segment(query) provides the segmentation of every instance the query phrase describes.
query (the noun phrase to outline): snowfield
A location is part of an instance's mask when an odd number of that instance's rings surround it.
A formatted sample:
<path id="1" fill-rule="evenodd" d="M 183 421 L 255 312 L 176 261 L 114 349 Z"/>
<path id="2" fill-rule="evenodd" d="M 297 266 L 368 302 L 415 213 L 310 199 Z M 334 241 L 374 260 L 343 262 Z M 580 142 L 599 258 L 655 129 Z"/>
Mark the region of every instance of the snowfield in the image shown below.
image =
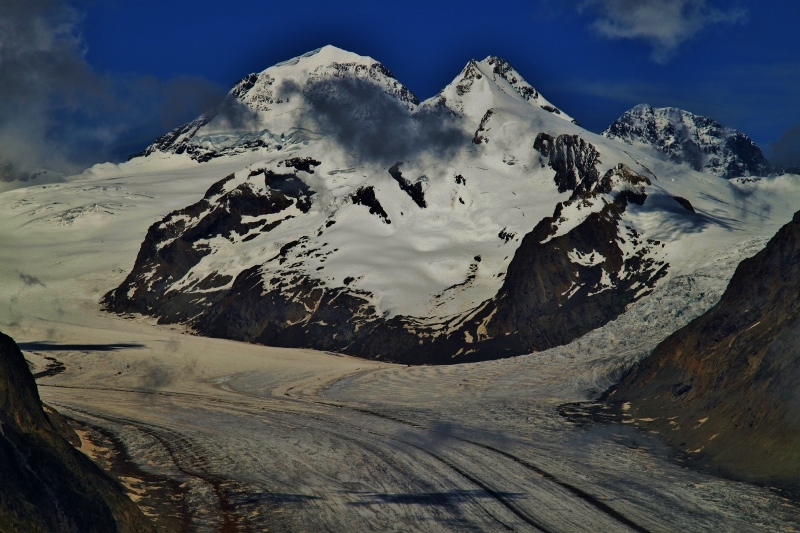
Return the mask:
<path id="1" fill-rule="evenodd" d="M 716 303 L 739 261 L 756 253 L 800 205 L 800 176 L 727 180 L 670 163 L 638 149 L 585 131 L 546 101 L 510 67 L 497 74 L 490 59 L 468 64 L 461 76 L 437 96 L 421 104 L 365 59 L 364 77 L 374 75 L 411 110 L 451 105 L 470 142 L 445 162 L 412 157 L 398 168 L 408 178 L 426 177 L 422 187 L 427 208 L 421 209 L 381 162 L 350 156 L 317 131 L 295 129 L 303 112 L 293 95 L 287 104 L 263 74 L 250 97 L 258 109 L 257 123 L 234 138 L 214 118 L 171 141 L 170 147 L 195 138 L 197 150 L 229 150 L 200 163 L 189 153 L 158 149 L 125 163 L 99 165 L 63 182 L 19 188 L 0 195 L 0 328 L 16 340 L 39 371 L 57 359 L 67 370 L 38 380 L 42 400 L 80 423 L 97 442 L 113 443 L 127 455 L 125 482 L 147 512 L 186 531 L 771 531 L 800 529 L 800 507 L 770 489 L 721 479 L 686 468 L 652 436 L 624 427 L 578 426 L 557 413 L 562 404 L 591 400 L 669 334 Z M 599 175 L 623 163 L 651 180 L 643 205 L 629 204 L 622 225 L 660 243 L 651 256 L 670 265 L 667 275 L 616 319 L 566 345 L 509 359 L 447 366 L 405 366 L 304 349 L 285 349 L 197 336 L 186 325 L 157 325 L 155 318 L 101 312 L 100 297 L 126 280 L 149 227 L 200 199 L 223 177 L 234 175 L 226 190 L 252 181 L 252 170 L 279 170 L 288 156 L 319 160 L 313 173 L 298 173 L 315 193 L 312 207 L 244 220 L 268 224 L 292 215 L 274 229 L 249 240 L 209 239 L 212 252 L 190 270 L 196 280 L 217 272 L 235 274 L 274 257 L 286 243 L 306 236 L 308 249 L 325 250 L 293 267 L 333 285 L 346 284 L 368 293 L 382 315 L 410 315 L 432 323 L 470 310 L 495 294 L 522 238 L 571 195 L 557 190 L 552 171 L 530 147 L 540 133 L 578 135 L 600 151 Z M 312 59 L 343 52 L 327 48 L 264 71 L 275 81 L 286 68 L 294 75 Z M 342 200 L 370 184 L 391 225 L 366 206 Z M 594 208 L 564 207 L 561 234 L 578 225 Z M 565 249 L 574 264 L 589 268 L 607 258 Z M 171 492 L 172 514 L 167 518 L 156 486 Z M 242 149 L 254 129 L 263 145 Z M 273 123 L 268 109 L 288 105 Z M 636 253 L 626 232 L 624 254 Z M 695 212 L 690 213 L 675 197 L 687 199 Z M 611 290 L 605 277 L 596 290 Z"/>

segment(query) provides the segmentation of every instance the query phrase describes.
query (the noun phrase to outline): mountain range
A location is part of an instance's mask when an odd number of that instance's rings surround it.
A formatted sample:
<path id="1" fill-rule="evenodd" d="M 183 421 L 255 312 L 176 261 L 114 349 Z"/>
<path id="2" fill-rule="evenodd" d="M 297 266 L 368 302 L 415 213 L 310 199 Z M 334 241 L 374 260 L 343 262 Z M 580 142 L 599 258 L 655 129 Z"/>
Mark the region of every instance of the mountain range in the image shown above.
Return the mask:
<path id="1" fill-rule="evenodd" d="M 763 219 L 763 206 L 753 204 L 747 179 L 767 167 L 757 148 L 746 136 L 684 112 L 637 107 L 599 136 L 582 129 L 575 120 L 549 102 L 503 59 L 470 60 L 457 77 L 435 96 L 422 102 L 377 61 L 328 46 L 243 78 L 219 107 L 160 138 L 129 163 L 180 160 L 202 165 L 214 160 L 244 160 L 241 169 L 221 178 L 191 204 L 170 213 L 150 226 L 130 273 L 120 286 L 104 295 L 103 304 L 110 312 L 150 314 L 163 323 L 184 323 L 201 334 L 287 347 L 310 347 L 402 363 L 455 363 L 519 355 L 566 343 L 620 315 L 632 303 L 648 295 L 663 277 L 686 270 L 681 254 L 692 235 L 729 234 L 733 226 Z M 693 158 L 697 150 L 720 158 Z"/>

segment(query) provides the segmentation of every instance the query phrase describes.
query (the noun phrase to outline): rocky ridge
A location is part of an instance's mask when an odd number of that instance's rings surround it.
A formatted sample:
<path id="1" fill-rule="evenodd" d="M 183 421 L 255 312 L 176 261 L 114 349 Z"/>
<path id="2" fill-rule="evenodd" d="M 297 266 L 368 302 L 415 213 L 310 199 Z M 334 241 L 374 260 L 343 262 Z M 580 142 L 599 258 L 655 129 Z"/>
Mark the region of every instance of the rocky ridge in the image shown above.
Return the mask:
<path id="1" fill-rule="evenodd" d="M 140 533 L 154 530 L 137 507 L 125 494 L 121 485 L 106 474 L 88 458 L 74 448 L 61 432 L 70 431 L 67 425 L 55 425 L 52 419 L 56 414 L 48 415 L 43 409 L 33 377 L 21 352 L 10 337 L 0 334 L 0 458 L 0 530 L 19 532 L 123 532 Z"/>
<path id="2" fill-rule="evenodd" d="M 800 304 L 800 215 L 799 211 L 772 239 L 762 251 L 740 264 L 721 299 L 713 308 L 664 340 L 607 395 L 607 400 L 628 422 L 658 433 L 674 446 L 721 473 L 740 479 L 800 490 L 800 402 Z"/>
<path id="3" fill-rule="evenodd" d="M 770 173 L 770 165 L 757 146 L 744 133 L 724 126 L 712 119 L 675 108 L 655 108 L 646 104 L 640 104 L 626 112 L 603 132 L 603 136 L 628 144 L 652 147 L 671 161 L 687 164 L 695 170 L 706 172 L 728 179 L 746 176 L 762 176 Z"/>

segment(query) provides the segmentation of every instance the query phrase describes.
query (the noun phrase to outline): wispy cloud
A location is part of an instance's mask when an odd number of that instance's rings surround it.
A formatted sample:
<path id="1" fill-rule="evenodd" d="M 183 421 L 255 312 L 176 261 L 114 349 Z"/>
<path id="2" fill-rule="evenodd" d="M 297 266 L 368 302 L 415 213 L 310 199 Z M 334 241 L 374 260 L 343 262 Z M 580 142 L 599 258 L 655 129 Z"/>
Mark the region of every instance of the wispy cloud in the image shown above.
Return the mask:
<path id="1" fill-rule="evenodd" d="M 223 95 L 221 89 L 202 79 L 187 77 L 163 82 L 152 77 L 134 76 L 113 76 L 95 72 L 85 59 L 87 48 L 81 36 L 82 14 L 63 0 L 4 0 L 0 16 L 0 117 L 0 164 L 4 181 L 23 176 L 43 168 L 69 173 L 99 161 L 119 159 L 170 128 L 197 115 L 218 101 Z"/>
<path id="2" fill-rule="evenodd" d="M 690 39 L 707 27 L 718 24 L 733 24 L 742 23 L 747 20 L 747 10 L 735 8 L 721 9 L 711 6 L 707 0 L 582 0 L 578 6 L 578 11 L 594 18 L 592 27 L 603 36 L 613 39 L 632 39 L 646 41 L 652 48 L 651 59 L 662 64 L 667 61 L 681 44 Z"/>
<path id="3" fill-rule="evenodd" d="M 774 142 L 769 145 L 768 150 L 768 155 L 771 162 L 777 165 L 787 167 L 800 168 L 800 124 L 795 124 L 785 130 L 781 136 Z"/>
<path id="4" fill-rule="evenodd" d="M 282 98 L 286 99 L 301 92 L 310 105 L 299 119 L 299 124 L 307 124 L 309 128 L 331 134 L 350 153 L 357 153 L 364 159 L 392 164 L 423 152 L 435 154 L 439 159 L 445 159 L 454 154 L 458 147 L 469 141 L 469 137 L 451 115 L 437 111 L 418 111 L 413 115 L 406 106 L 388 94 L 378 85 L 366 80 L 344 77 L 309 83 L 302 87 L 286 81 L 279 89 Z"/>

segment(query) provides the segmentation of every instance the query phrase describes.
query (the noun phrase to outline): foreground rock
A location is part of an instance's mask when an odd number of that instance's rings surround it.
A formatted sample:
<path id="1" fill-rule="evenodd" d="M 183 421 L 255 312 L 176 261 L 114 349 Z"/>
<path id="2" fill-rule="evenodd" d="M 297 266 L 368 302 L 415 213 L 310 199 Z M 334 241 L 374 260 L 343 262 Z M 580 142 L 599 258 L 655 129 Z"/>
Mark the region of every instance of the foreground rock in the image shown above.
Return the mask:
<path id="1" fill-rule="evenodd" d="M 740 264 L 720 302 L 709 311 L 669 337 L 625 377 L 608 398 L 619 411 L 642 427 L 660 433 L 673 445 L 718 469 L 723 474 L 750 481 L 774 484 L 798 490 L 800 485 L 800 217 L 799 211 L 790 223 L 783 227 L 760 253 Z"/>
<path id="2" fill-rule="evenodd" d="M 147 532 L 153 529 L 136 505 L 125 495 L 121 486 L 70 444 L 55 426 L 43 409 L 33 377 L 21 352 L 10 337 L 0 334 L 0 481 L 0 531 L 15 532 Z"/>

